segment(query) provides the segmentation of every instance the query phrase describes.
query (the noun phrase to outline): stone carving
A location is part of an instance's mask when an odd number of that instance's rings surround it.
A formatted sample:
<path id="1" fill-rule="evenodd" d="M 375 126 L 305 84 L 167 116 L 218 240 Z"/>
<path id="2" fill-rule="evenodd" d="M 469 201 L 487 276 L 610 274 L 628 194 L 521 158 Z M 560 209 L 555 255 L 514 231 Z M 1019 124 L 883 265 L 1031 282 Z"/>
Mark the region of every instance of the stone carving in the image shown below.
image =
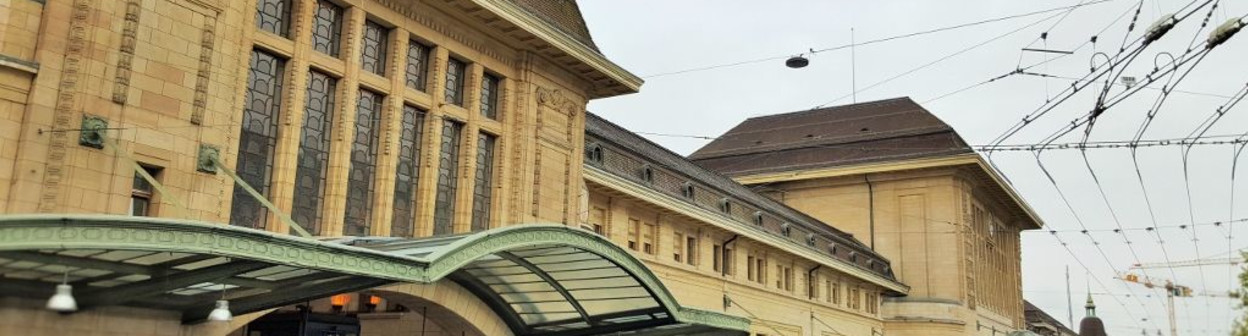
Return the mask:
<path id="1" fill-rule="evenodd" d="M 58 85 L 57 98 L 53 112 L 53 125 L 72 125 L 78 99 L 79 82 L 81 75 L 82 57 L 90 42 L 87 38 L 93 36 L 88 31 L 92 0 L 76 0 L 72 7 L 61 80 Z M 39 212 L 47 213 L 56 211 L 59 204 L 60 188 L 71 132 L 51 132 L 47 157 L 42 184 L 43 188 L 38 208 Z"/>
<path id="2" fill-rule="evenodd" d="M 128 101 L 128 92 L 132 69 L 132 64 L 135 53 L 137 41 L 137 32 L 139 25 L 139 20 L 142 8 L 139 0 L 129 0 L 126 5 L 126 10 L 124 19 L 123 28 L 112 99 L 115 103 L 124 104 Z"/>
<path id="3" fill-rule="evenodd" d="M 505 57 L 498 53 L 499 48 L 495 47 L 485 46 L 483 42 L 469 37 L 468 33 L 462 30 L 461 26 L 456 24 L 450 24 L 439 19 L 427 15 L 423 15 L 421 10 L 416 10 L 412 8 L 413 4 L 409 1 L 379 0 L 383 5 L 431 29 L 467 46 L 475 51 L 480 52 L 511 67 L 515 66 L 514 60 L 510 57 Z"/>
<path id="4" fill-rule="evenodd" d="M 213 15 L 205 16 L 205 21 L 201 35 L 201 48 L 198 67 L 192 113 L 190 117 L 190 123 L 197 125 L 202 125 L 203 119 L 207 104 L 209 84 L 212 68 L 212 62 L 215 46 L 215 40 L 217 20 L 217 12 Z"/>

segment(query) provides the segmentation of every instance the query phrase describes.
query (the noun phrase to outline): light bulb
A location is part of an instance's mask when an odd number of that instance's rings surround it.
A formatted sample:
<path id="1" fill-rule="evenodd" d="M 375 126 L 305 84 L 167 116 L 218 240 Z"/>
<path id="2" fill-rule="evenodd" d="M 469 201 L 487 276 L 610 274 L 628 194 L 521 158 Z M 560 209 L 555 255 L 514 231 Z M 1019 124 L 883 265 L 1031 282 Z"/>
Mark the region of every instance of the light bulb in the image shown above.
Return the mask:
<path id="1" fill-rule="evenodd" d="M 47 309 L 61 313 L 68 313 L 76 311 L 78 309 L 76 301 L 72 294 L 72 285 L 62 283 L 56 286 L 55 294 L 48 300 L 46 307 Z"/>
<path id="2" fill-rule="evenodd" d="M 216 308 L 211 311 L 207 318 L 208 321 L 232 321 L 232 314 L 229 310 L 228 301 L 226 300 L 217 300 L 216 303 Z"/>

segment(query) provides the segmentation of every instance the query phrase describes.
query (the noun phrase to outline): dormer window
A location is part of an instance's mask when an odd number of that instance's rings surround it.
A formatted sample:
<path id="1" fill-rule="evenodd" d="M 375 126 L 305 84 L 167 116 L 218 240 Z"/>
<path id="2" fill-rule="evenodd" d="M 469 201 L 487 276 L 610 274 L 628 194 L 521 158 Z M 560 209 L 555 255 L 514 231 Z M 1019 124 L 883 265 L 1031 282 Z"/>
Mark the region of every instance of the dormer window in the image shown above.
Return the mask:
<path id="1" fill-rule="evenodd" d="M 789 237 L 790 235 L 792 230 L 792 226 L 791 224 L 786 222 L 787 223 L 782 223 L 780 227 L 780 232 L 782 236 Z"/>
<path id="2" fill-rule="evenodd" d="M 806 236 L 806 242 L 809 247 L 814 247 L 816 244 L 816 237 L 814 233 L 808 233 Z"/>
<path id="3" fill-rule="evenodd" d="M 838 251 L 837 244 L 835 243 L 829 243 L 828 246 L 828 251 L 831 255 L 835 256 L 836 255 Z"/>
<path id="4" fill-rule="evenodd" d="M 682 195 L 687 199 L 691 199 L 691 200 L 695 198 L 695 188 L 692 182 L 685 182 L 682 186 Z"/>
<path id="5" fill-rule="evenodd" d="M 732 211 L 732 206 L 731 201 L 727 198 L 722 198 L 719 203 L 719 207 L 720 211 L 726 214 L 730 214 Z"/>
<path id="6" fill-rule="evenodd" d="M 654 171 L 650 165 L 646 164 L 641 169 L 639 173 L 641 180 L 647 183 L 652 183 L 654 176 Z"/>
<path id="7" fill-rule="evenodd" d="M 852 250 L 849 254 L 849 258 L 851 263 L 857 263 L 858 257 L 858 256 L 857 252 L 853 251 Z"/>
<path id="8" fill-rule="evenodd" d="M 764 216 L 762 212 L 761 211 L 757 211 L 753 213 L 753 221 L 755 225 L 762 226 L 764 223 Z"/>
<path id="9" fill-rule="evenodd" d="M 603 149 L 598 143 L 592 143 L 587 145 L 585 150 L 586 160 L 592 163 L 600 164 L 603 160 Z"/>

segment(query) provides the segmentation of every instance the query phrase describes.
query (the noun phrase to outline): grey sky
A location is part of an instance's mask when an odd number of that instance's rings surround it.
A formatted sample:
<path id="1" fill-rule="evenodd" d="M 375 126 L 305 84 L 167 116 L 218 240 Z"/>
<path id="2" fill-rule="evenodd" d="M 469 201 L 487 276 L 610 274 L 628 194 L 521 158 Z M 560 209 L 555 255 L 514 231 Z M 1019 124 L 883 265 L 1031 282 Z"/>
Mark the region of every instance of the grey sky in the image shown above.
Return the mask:
<path id="1" fill-rule="evenodd" d="M 1067 313 L 1062 270 L 1069 265 L 1075 294 L 1075 320 L 1081 318 L 1086 282 L 1094 294 L 1110 333 L 1127 335 L 1167 328 L 1163 292 L 1115 280 L 1114 270 L 1124 271 L 1136 262 L 1226 257 L 1229 248 L 1248 247 L 1248 223 L 1196 226 L 1196 231 L 1165 228 L 1153 233 L 1135 230 L 1153 225 L 1128 149 L 1097 149 L 1086 152 L 1114 211 L 1109 212 L 1078 150 L 1045 151 L 1042 158 L 1074 209 L 1073 216 L 1029 152 L 1002 152 L 992 157 L 1049 225 L 1044 231 L 1023 233 L 1024 296 L 1064 322 Z M 858 42 L 1074 4 L 1080 0 L 1048 1 L 588 1 L 579 1 L 596 42 L 608 57 L 640 76 L 791 54 L 850 43 L 851 26 Z M 1046 59 L 1044 54 L 1021 54 L 1021 47 L 1072 50 L 1108 25 L 1094 49 L 1089 45 L 1068 56 L 1029 71 L 1074 78 L 1088 73 L 1093 52 L 1116 54 L 1138 1 L 1116 0 L 1079 8 L 1050 30 L 1046 41 L 1037 40 L 1062 14 L 1056 12 L 860 47 L 855 50 L 857 87 L 863 88 L 1024 26 L 1035 25 L 927 68 L 857 94 L 857 102 L 909 95 L 954 127 L 971 144 L 986 144 L 1072 83 L 1068 80 L 1015 75 L 934 101 L 928 100 Z M 589 109 L 636 132 L 716 136 L 748 117 L 808 109 L 852 93 L 849 50 L 815 54 L 806 69 L 787 69 L 780 60 L 675 75 L 648 77 L 641 93 L 594 101 Z M 1194 146 L 1188 161 L 1193 206 L 1189 209 L 1180 147 L 1143 148 L 1137 155 L 1158 225 L 1203 223 L 1248 217 L 1248 178 L 1238 180 L 1234 213 L 1230 203 L 1232 146 Z M 1228 97 L 1248 84 L 1248 33 L 1242 33 L 1211 52 L 1177 89 Z M 1181 57 L 1194 36 L 1202 41 L 1213 26 L 1248 13 L 1248 0 L 1223 0 L 1206 29 L 1196 34 L 1210 6 L 1204 7 L 1139 56 L 1123 75 L 1144 78 L 1162 51 Z M 1228 99 L 1209 95 L 1173 92 L 1146 132 L 1144 139 L 1185 137 Z M 1225 335 L 1236 313 L 1229 298 L 1176 298 L 1180 335 Z M 1146 89 L 1108 111 L 1097 122 L 1091 140 L 1131 140 L 1161 90 Z M 1006 143 L 1035 143 L 1089 111 L 1101 86 L 1095 84 L 1029 126 Z M 1199 292 L 1224 292 L 1231 286 L 1232 266 L 1215 265 L 1198 268 L 1174 268 L 1173 279 Z M 1182 9 L 1190 0 L 1145 0 L 1131 40 L 1164 14 Z M 1248 129 L 1247 101 L 1221 119 L 1208 135 L 1244 134 Z M 647 137 L 685 155 L 705 144 L 707 140 L 677 137 Z M 1059 229 L 1058 235 L 1092 272 L 1090 277 L 1049 232 Z M 1172 279 L 1170 269 L 1152 269 L 1147 275 Z M 1240 159 L 1239 175 L 1248 175 L 1248 156 Z M 1057 142 L 1079 142 L 1082 129 Z M 1080 221 L 1094 233 L 1080 234 Z M 1120 227 L 1129 233 L 1098 232 Z M 852 103 L 850 97 L 832 105 Z"/>

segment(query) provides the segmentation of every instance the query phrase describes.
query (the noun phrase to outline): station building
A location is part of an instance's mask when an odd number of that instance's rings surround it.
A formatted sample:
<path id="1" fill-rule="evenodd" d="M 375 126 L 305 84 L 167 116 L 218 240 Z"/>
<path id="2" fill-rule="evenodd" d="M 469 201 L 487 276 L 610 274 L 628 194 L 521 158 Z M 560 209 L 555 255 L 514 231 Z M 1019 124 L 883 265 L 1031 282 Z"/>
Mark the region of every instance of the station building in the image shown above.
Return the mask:
<path id="1" fill-rule="evenodd" d="M 589 100 L 637 92 L 643 82 L 599 53 L 574 0 L 14 0 L 0 2 L 0 243 L 0 328 L 35 335 L 772 335 L 998 335 L 1024 330 L 1018 234 L 1042 225 L 1025 203 L 944 123 L 906 98 L 750 119 L 687 159 L 585 110 Z"/>

